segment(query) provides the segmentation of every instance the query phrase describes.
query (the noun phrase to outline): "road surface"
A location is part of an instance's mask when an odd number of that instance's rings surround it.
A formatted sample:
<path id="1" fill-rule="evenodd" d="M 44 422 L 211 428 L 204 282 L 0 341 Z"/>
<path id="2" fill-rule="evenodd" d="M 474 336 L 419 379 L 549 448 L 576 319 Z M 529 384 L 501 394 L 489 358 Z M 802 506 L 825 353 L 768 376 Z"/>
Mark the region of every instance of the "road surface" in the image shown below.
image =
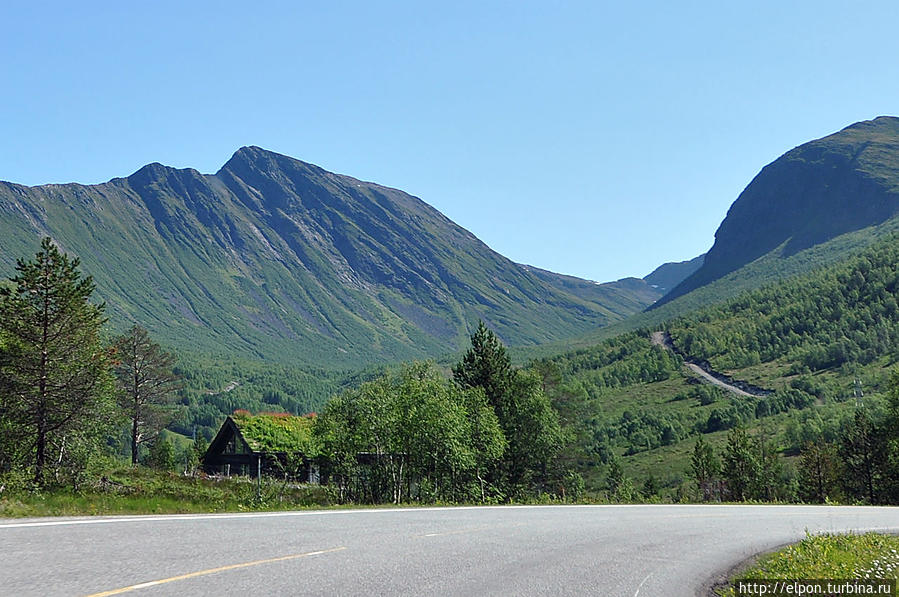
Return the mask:
<path id="1" fill-rule="evenodd" d="M 0 594 L 5 595 L 360 595 L 570 595 L 695 597 L 708 580 L 754 554 L 802 538 L 806 531 L 899 530 L 899 508 L 804 506 L 543 506 L 345 510 L 272 513 L 61 519 L 0 520 Z"/>
<path id="2" fill-rule="evenodd" d="M 748 392 L 736 386 L 719 379 L 708 372 L 695 362 L 685 359 L 684 364 L 688 369 L 708 382 L 738 395 L 748 397 L 760 397 L 760 395 Z M 651 344 L 660 346 L 674 352 L 674 349 L 663 331 L 656 331 L 651 334 Z"/>
<path id="3" fill-rule="evenodd" d="M 713 376 L 698 365 L 691 362 L 685 362 L 685 366 L 695 374 L 706 380 L 707 382 L 722 388 L 738 395 L 748 397 L 757 397 L 757 396 L 725 382 Z"/>

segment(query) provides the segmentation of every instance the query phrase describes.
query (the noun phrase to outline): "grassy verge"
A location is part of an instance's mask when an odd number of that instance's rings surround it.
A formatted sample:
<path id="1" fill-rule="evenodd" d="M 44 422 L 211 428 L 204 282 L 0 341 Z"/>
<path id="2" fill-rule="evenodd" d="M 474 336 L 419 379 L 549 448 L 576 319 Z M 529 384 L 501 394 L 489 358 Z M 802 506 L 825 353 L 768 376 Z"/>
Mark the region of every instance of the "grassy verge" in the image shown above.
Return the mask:
<path id="1" fill-rule="evenodd" d="M 809 536 L 800 542 L 763 557 L 750 568 L 735 576 L 733 580 L 741 579 L 764 580 L 799 579 L 826 579 L 837 580 L 860 579 L 891 579 L 899 582 L 899 537 L 875 533 L 842 535 L 828 534 Z M 738 595 L 732 585 L 718 590 L 717 594 L 723 597 L 731 597 Z"/>
<path id="2" fill-rule="evenodd" d="M 278 479 L 264 479 L 258 497 L 256 481 L 245 477 L 233 477 L 228 479 L 186 476 L 140 467 L 123 467 L 107 473 L 100 479 L 86 484 L 76 491 L 69 488 L 56 488 L 41 490 L 9 489 L 0 481 L 0 518 L 71 516 L 204 513 L 267 511 L 328 508 L 393 508 L 394 504 L 338 503 L 332 486 L 286 484 Z M 571 503 L 544 494 L 516 502 L 516 504 L 552 504 Z M 436 502 L 404 502 L 400 507 L 423 507 L 479 504 Z M 575 503 L 599 503 L 587 497 Z"/>
<path id="3" fill-rule="evenodd" d="M 255 482 L 244 478 L 216 479 L 183 476 L 140 467 L 133 469 L 129 467 L 116 470 L 76 491 L 69 489 L 7 491 L 0 495 L 0 517 L 19 517 L 84 515 L 230 512 L 291 509 L 330 506 L 335 502 L 327 487 L 286 484 L 276 480 L 264 480 L 259 496 Z"/>

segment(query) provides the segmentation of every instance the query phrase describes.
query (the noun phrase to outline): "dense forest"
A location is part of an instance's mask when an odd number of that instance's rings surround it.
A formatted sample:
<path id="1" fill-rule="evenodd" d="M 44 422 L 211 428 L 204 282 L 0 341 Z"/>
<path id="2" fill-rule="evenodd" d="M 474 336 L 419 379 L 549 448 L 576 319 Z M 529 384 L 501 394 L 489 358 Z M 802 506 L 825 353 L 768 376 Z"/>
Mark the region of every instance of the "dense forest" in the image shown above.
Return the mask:
<path id="1" fill-rule="evenodd" d="M 482 322 L 471 338 L 472 346 L 453 370 L 452 379 L 447 379 L 432 363 L 414 363 L 395 373 L 390 372 L 332 399 L 317 420 L 315 432 L 320 441 L 322 455 L 329 463 L 342 500 L 370 502 L 401 501 L 489 502 L 522 499 L 544 494 L 577 495 L 583 484 L 576 472 L 565 467 L 561 457 L 565 448 L 560 420 L 544 391 L 541 378 L 533 371 L 514 368 L 501 341 Z"/>
<path id="2" fill-rule="evenodd" d="M 380 369 L 372 369 L 362 372 L 302 368 L 237 359 L 228 361 L 193 355 L 183 354 L 173 371 L 182 379 L 182 387 L 178 394 L 178 403 L 182 406 L 170 426 L 173 431 L 189 437 L 202 436 L 211 441 L 225 417 L 239 408 L 253 412 L 283 412 L 298 415 L 321 411 L 328 397 L 346 388 L 353 387 L 375 376 Z"/>
<path id="3" fill-rule="evenodd" d="M 857 410 L 876 428 L 889 428 L 887 399 L 891 369 L 899 358 L 899 318 L 897 312 L 899 245 L 893 236 L 847 260 L 779 282 L 664 323 L 677 352 L 652 344 L 647 328 L 625 333 L 590 347 L 533 362 L 536 368 L 553 373 L 558 400 L 580 414 L 567 426 L 579 439 L 575 457 L 590 489 L 601 493 L 619 485 L 614 478 L 629 472 L 661 494 L 675 499 L 690 494 L 690 452 L 700 438 L 709 438 L 705 445 L 723 451 L 731 433 L 747 433 L 777 456 L 780 498 L 799 499 L 800 455 L 805 445 L 836 445 L 855 423 Z M 741 396 L 704 383 L 683 367 L 683 357 L 769 390 L 758 396 Z M 844 497 L 871 501 L 871 497 L 844 493 Z M 719 491 L 718 498 L 733 497 Z"/>
<path id="4" fill-rule="evenodd" d="M 709 307 L 669 324 L 671 335 L 682 350 L 696 358 L 710 361 L 719 369 L 740 369 L 783 358 L 793 363 L 793 373 L 807 373 L 838 367 L 848 363 L 868 364 L 883 356 L 899 359 L 899 305 L 896 300 L 899 289 L 899 239 L 893 238 L 840 265 L 779 284 L 748 293 L 718 306 Z"/>

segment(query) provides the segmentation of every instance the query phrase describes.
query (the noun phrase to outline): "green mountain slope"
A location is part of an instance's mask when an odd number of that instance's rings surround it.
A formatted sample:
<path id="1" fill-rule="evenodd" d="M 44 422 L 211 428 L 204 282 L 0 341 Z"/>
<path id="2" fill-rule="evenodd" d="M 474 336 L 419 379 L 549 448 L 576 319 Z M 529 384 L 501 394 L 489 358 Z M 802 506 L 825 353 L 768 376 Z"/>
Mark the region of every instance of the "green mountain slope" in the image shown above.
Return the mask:
<path id="1" fill-rule="evenodd" d="M 564 275 L 551 272 L 527 265 L 521 265 L 522 268 L 548 284 L 554 287 L 588 301 L 596 303 L 607 309 L 611 321 L 621 319 L 638 312 L 641 304 L 645 305 L 650 304 L 662 296 L 663 291 L 638 278 L 625 278 L 612 282 L 598 283 L 571 276 Z"/>
<path id="2" fill-rule="evenodd" d="M 716 233 L 714 246 L 709 250 L 701 267 L 653 306 L 655 308 L 716 280 L 774 251 L 778 257 L 785 258 L 844 234 L 882 224 L 899 213 L 899 117 L 879 117 L 873 120 L 856 123 L 834 134 L 797 147 L 764 168 L 753 180 L 734 203 Z"/>
<path id="3" fill-rule="evenodd" d="M 638 329 L 658 327 L 675 318 L 689 314 L 699 309 L 721 303 L 749 291 L 797 276 L 808 274 L 820 268 L 844 261 L 899 232 L 899 218 L 892 218 L 882 224 L 847 233 L 785 258 L 776 250 L 753 262 L 710 283 L 671 301 L 583 335 L 560 342 L 552 342 L 537 346 L 517 347 L 511 351 L 517 362 L 522 363 L 535 358 L 544 358 L 573 349 L 586 349 L 606 340 Z"/>
<path id="4" fill-rule="evenodd" d="M 838 434 L 856 407 L 856 388 L 863 390 L 866 407 L 877 412 L 884 402 L 889 372 L 899 361 L 899 234 L 891 233 L 843 259 L 674 318 L 663 325 L 680 353 L 696 361 L 707 361 L 713 370 L 774 392 L 760 397 L 741 396 L 704 384 L 682 364 L 682 357 L 650 342 L 650 327 L 632 331 L 591 346 L 542 359 L 541 368 L 557 371 L 569 403 L 579 401 L 584 423 L 582 450 L 585 473 L 601 486 L 605 468 L 600 465 L 613 453 L 624 457 L 627 473 L 642 479 L 651 474 L 672 490 L 683 483 L 690 467 L 690 452 L 699 434 L 707 434 L 712 445 L 721 445 L 726 431 L 740 424 L 767 436 L 784 456 L 794 455 L 804 442 L 818 434 Z"/>
<path id="5" fill-rule="evenodd" d="M 347 367 L 437 355 L 460 348 L 480 317 L 511 345 L 527 345 L 568 337 L 610 323 L 646 306 L 652 299 L 642 290 L 631 297 L 622 289 L 607 307 L 602 296 L 580 295 L 549 283 L 493 251 L 469 233 L 420 200 L 401 191 L 327 172 L 313 165 L 254 147 L 241 148 L 214 176 L 152 163 L 130 176 L 91 186 L 72 184 L 30 187 L 0 182 L 0 273 L 11 275 L 16 258 L 32 255 L 41 236 L 50 235 L 64 250 L 81 258 L 83 271 L 95 277 L 99 296 L 108 303 L 111 323 L 118 330 L 138 321 L 165 343 L 181 351 L 254 358 L 305 365 Z"/>

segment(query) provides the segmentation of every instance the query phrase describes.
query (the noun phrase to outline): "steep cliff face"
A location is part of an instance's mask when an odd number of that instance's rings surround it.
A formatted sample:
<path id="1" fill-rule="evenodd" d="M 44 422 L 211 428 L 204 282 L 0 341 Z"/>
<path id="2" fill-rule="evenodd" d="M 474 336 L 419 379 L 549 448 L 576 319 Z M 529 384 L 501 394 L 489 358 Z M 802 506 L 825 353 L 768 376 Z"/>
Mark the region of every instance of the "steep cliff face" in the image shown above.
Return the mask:
<path id="1" fill-rule="evenodd" d="M 660 294 L 664 294 L 676 287 L 678 284 L 691 275 L 703 265 L 705 253 L 690 260 L 679 262 L 674 262 L 664 263 L 642 279 L 646 283 L 660 292 Z"/>
<path id="2" fill-rule="evenodd" d="M 795 148 L 764 168 L 752 181 L 735 201 L 715 235 L 715 241 L 700 268 L 656 304 L 662 304 L 711 282 L 775 250 L 786 257 L 845 233 L 881 223 L 899 214 L 899 117 L 879 117 L 873 120 L 856 123 L 834 134 Z"/>
<path id="3" fill-rule="evenodd" d="M 655 297 L 640 288 L 632 296 L 626 288 L 609 295 L 609 306 L 601 294 L 582 294 L 551 284 L 495 252 L 468 232 L 422 201 L 403 192 L 323 170 L 316 166 L 252 146 L 240 149 L 214 176 L 152 163 L 130 176 L 98 185 L 47 185 L 34 188 L 0 182 L 0 274 L 12 274 L 16 258 L 33 255 L 41 236 L 50 235 L 65 250 L 81 258 L 83 271 L 95 277 L 99 296 L 108 302 L 112 325 L 121 328 L 139 321 L 164 342 L 184 349 L 325 366 L 348 366 L 438 355 L 461 347 L 478 319 L 483 319 L 509 344 L 528 344 L 564 338 L 610 323 L 646 306 Z"/>

